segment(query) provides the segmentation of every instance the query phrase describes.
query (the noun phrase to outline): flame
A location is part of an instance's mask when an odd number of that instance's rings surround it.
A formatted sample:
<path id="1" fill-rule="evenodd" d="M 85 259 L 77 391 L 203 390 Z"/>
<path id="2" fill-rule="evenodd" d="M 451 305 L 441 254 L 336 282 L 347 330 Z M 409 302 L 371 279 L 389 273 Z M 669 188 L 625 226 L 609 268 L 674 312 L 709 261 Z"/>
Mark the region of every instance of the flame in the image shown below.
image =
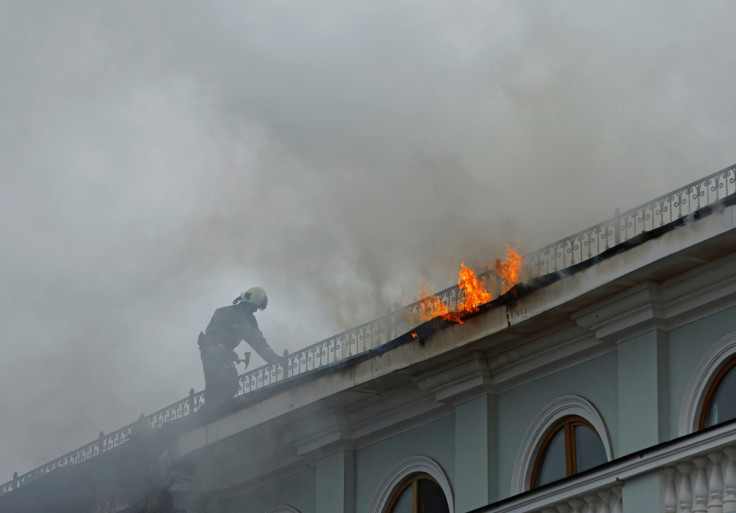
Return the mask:
<path id="1" fill-rule="evenodd" d="M 492 300 L 492 296 L 486 289 L 484 285 L 478 278 L 475 273 L 461 262 L 461 269 L 459 275 L 458 284 L 464 296 L 463 301 L 458 304 L 457 311 L 467 313 L 477 312 L 479 306 Z"/>
<path id="2" fill-rule="evenodd" d="M 478 311 L 480 305 L 487 303 L 492 300 L 492 295 L 487 291 L 483 283 L 478 278 L 475 273 L 461 262 L 461 269 L 459 273 L 458 284 L 460 288 L 462 299 L 455 309 L 450 309 L 442 297 L 433 294 L 429 294 L 426 285 L 423 285 L 418 303 L 419 317 L 420 321 L 424 322 L 440 316 L 445 320 L 460 323 L 465 315 Z"/>
<path id="3" fill-rule="evenodd" d="M 519 279 L 523 257 L 517 253 L 514 249 L 507 245 L 506 246 L 506 258 L 504 262 L 499 259 L 496 260 L 494 269 L 496 273 L 504 282 L 502 294 L 506 292 L 519 282 Z"/>
<path id="4" fill-rule="evenodd" d="M 442 297 L 429 292 L 430 285 L 422 281 L 421 285 L 420 298 L 417 303 L 418 316 L 421 322 L 425 322 L 439 316 L 445 320 L 463 324 L 462 318 L 468 314 L 478 311 L 481 305 L 488 303 L 492 300 L 492 295 L 486 289 L 484 284 L 473 271 L 461 262 L 458 283 L 462 300 L 458 303 L 456 308 L 452 309 L 447 305 Z M 514 248 L 505 245 L 506 253 L 505 260 L 497 259 L 493 270 L 503 280 L 502 294 L 506 292 L 519 282 L 520 274 L 523 258 Z M 411 335 L 416 338 L 415 333 Z"/>
<path id="5" fill-rule="evenodd" d="M 419 321 L 424 322 L 430 320 L 438 316 L 449 314 L 450 309 L 444 301 L 442 297 L 432 294 L 428 290 L 432 286 L 423 281 L 421 283 L 420 298 L 417 305 L 418 309 Z"/>
<path id="6" fill-rule="evenodd" d="M 418 337 L 419 336 L 415 333 L 417 332 L 412 332 L 411 335 L 412 338 L 417 339 Z"/>

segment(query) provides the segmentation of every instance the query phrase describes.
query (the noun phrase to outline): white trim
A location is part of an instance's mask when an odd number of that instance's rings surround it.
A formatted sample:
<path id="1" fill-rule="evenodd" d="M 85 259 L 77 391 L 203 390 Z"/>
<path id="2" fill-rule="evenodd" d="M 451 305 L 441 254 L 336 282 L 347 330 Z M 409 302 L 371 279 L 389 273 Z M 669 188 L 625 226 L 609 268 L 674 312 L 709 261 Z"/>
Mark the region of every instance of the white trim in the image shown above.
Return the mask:
<path id="1" fill-rule="evenodd" d="M 289 506 L 283 505 L 279 505 L 265 511 L 264 513 L 299 513 L 299 511 Z"/>
<path id="2" fill-rule="evenodd" d="M 684 393 L 678 424 L 678 435 L 681 436 L 697 431 L 703 401 L 717 373 L 725 362 L 736 354 L 736 331 L 723 337 L 708 350 L 699 363 L 692 376 Z"/>
<path id="3" fill-rule="evenodd" d="M 538 413 L 529 426 L 523 438 L 515 461 L 511 484 L 511 495 L 516 495 L 530 488 L 532 469 L 537 452 L 550 428 L 559 420 L 568 416 L 578 416 L 584 418 L 594 427 L 603 444 L 608 462 L 613 459 L 613 453 L 611 441 L 606 425 L 601 415 L 592 403 L 583 397 L 574 395 L 566 395 L 553 400 Z"/>
<path id="4" fill-rule="evenodd" d="M 491 504 L 481 509 L 475 510 L 479 513 L 524 513 L 539 512 L 556 504 L 567 505 L 571 498 L 583 498 L 589 494 L 594 494 L 603 489 L 620 486 L 639 476 L 646 474 L 652 475 L 657 471 L 686 462 L 692 466 L 694 457 L 720 452 L 729 447 L 736 448 L 736 432 L 731 425 L 716 427 L 683 440 L 674 440 L 673 443 L 661 444 L 638 455 L 633 454 L 622 457 L 619 461 L 549 485 L 533 493 L 527 493 L 502 501 L 500 505 Z M 549 511 L 558 511 L 553 506 Z M 560 511 L 567 510 L 560 507 Z"/>
<path id="5" fill-rule="evenodd" d="M 454 513 L 454 498 L 450 482 L 444 471 L 436 461 L 424 456 L 414 456 L 406 459 L 397 464 L 382 480 L 371 501 L 367 511 L 369 513 L 383 513 L 388 503 L 396 489 L 406 477 L 418 473 L 425 473 L 430 475 L 440 486 L 447 500 L 449 508 L 449 513 Z"/>

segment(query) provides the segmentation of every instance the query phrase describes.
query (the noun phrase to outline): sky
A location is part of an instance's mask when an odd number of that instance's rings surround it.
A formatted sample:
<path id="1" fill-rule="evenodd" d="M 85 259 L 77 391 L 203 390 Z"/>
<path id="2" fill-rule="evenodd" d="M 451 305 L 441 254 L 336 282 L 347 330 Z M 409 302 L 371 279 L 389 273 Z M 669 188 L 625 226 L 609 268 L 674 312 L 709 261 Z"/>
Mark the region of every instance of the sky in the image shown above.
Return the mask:
<path id="1" fill-rule="evenodd" d="M 507 243 L 527 252 L 537 248 L 736 162 L 736 30 L 736 3 L 729 1 L 502 1 L 370 0 L 255 1 L 131 0 L 127 2 L 0 0 L 0 349 L 0 483 L 25 472 L 169 404 L 204 386 L 196 340 L 214 311 L 254 284 L 265 287 L 270 306 L 256 315 L 264 335 L 277 352 L 297 350 L 416 299 L 421 279 L 443 289 L 455 282 L 461 260 L 477 270 L 493 263 Z"/>

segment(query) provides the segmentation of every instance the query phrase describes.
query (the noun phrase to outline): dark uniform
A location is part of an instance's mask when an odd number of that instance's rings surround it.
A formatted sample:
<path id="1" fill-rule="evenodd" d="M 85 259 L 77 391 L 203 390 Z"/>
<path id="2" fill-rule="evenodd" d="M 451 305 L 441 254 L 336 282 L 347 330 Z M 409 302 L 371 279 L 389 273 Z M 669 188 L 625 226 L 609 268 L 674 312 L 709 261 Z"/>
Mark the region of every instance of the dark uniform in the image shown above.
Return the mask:
<path id="1" fill-rule="evenodd" d="M 198 343 L 200 348 L 205 378 L 206 397 L 209 402 L 220 402 L 231 398 L 238 392 L 238 375 L 235 363 L 238 359 L 234 350 L 243 339 L 265 360 L 269 363 L 274 364 L 282 363 L 283 359 L 276 354 L 269 346 L 258 327 L 255 317 L 246 304 L 240 304 L 223 307 L 216 310 L 205 332 L 200 334 Z"/>

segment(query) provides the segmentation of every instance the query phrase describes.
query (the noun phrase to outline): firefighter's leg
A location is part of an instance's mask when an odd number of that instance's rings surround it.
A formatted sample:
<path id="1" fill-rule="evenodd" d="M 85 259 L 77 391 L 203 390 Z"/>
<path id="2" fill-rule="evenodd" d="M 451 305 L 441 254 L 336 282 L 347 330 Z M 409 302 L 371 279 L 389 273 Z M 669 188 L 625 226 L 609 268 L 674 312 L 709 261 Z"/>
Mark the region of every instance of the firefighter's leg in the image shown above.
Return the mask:
<path id="1" fill-rule="evenodd" d="M 234 362 L 231 360 L 224 362 L 224 366 L 223 370 L 225 378 L 224 383 L 226 387 L 226 392 L 228 398 L 232 398 L 237 394 L 239 387 L 239 379 L 237 369 Z"/>
<path id="2" fill-rule="evenodd" d="M 226 352 L 213 354 L 208 351 L 203 353 L 203 365 L 205 374 L 206 400 L 212 404 L 224 401 L 233 397 L 237 391 L 238 387 L 238 382 L 237 371 L 233 363 L 229 358 L 225 358 Z"/>

